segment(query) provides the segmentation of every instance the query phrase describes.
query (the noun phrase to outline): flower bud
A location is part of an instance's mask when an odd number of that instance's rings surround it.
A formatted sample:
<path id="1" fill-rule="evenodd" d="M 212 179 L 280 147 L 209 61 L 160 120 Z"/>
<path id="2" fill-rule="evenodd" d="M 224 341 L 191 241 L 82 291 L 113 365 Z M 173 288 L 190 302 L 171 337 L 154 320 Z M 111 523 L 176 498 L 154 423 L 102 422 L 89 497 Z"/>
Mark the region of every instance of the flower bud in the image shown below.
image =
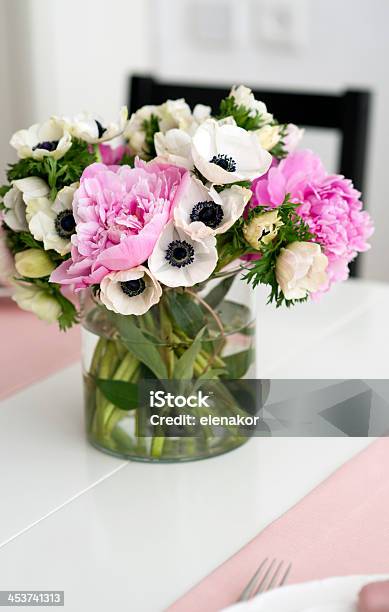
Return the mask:
<path id="1" fill-rule="evenodd" d="M 317 291 L 326 283 L 327 279 L 326 269 L 328 264 L 328 259 L 322 252 L 319 244 L 308 242 L 300 242 L 296 241 L 281 250 L 276 262 L 276 279 L 286 299 L 301 299 L 306 297 L 309 293 Z"/>
<path id="2" fill-rule="evenodd" d="M 15 259 L 15 266 L 18 273 L 22 276 L 30 278 L 39 278 L 47 276 L 51 274 L 55 267 L 49 256 L 45 251 L 35 248 L 31 248 L 16 254 Z"/>
<path id="3" fill-rule="evenodd" d="M 255 216 L 243 226 L 243 235 L 247 242 L 256 250 L 260 250 L 261 245 L 265 245 L 270 243 L 274 239 L 277 234 L 279 229 L 283 224 L 276 210 Z"/>
<path id="4" fill-rule="evenodd" d="M 12 298 L 18 305 L 18 306 L 24 310 L 32 312 L 42 320 L 51 323 L 55 322 L 59 317 L 61 315 L 62 309 L 57 300 L 51 295 L 42 289 L 33 285 L 18 284 Z"/>
<path id="5" fill-rule="evenodd" d="M 270 151 L 277 145 L 281 138 L 280 133 L 280 126 L 276 125 L 272 126 L 270 125 L 266 125 L 255 132 L 257 136 L 260 144 L 265 150 Z"/>

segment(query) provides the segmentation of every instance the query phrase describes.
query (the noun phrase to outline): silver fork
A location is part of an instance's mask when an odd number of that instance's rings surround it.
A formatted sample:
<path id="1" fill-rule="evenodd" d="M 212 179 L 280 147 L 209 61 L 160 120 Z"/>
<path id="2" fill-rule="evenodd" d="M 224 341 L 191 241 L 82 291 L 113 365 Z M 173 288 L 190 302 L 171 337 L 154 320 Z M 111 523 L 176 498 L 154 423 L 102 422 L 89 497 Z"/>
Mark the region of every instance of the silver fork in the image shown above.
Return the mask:
<path id="1" fill-rule="evenodd" d="M 292 567 L 291 563 L 287 564 L 282 561 L 278 562 L 274 559 L 269 563 L 268 557 L 262 561 L 262 562 L 249 582 L 239 597 L 238 602 L 246 601 L 252 598 L 256 595 L 284 585 Z"/>

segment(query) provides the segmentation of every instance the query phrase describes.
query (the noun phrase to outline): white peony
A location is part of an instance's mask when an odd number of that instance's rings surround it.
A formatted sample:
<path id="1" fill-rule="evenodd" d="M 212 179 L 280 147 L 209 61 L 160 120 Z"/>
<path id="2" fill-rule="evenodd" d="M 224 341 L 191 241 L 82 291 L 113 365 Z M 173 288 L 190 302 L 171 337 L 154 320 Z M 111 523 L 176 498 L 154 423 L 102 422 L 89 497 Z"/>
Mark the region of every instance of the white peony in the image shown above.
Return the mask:
<path id="1" fill-rule="evenodd" d="M 155 134 L 154 138 L 154 142 L 158 160 L 162 162 L 171 164 L 186 168 L 190 170 L 193 169 L 193 161 L 191 152 L 192 140 L 188 133 L 180 129 L 174 128 L 164 134 L 161 132 Z"/>
<path id="2" fill-rule="evenodd" d="M 31 198 L 43 197 L 49 194 L 49 188 L 45 181 L 37 177 L 29 177 L 23 179 L 15 180 L 12 185 L 11 189 L 5 194 L 3 201 L 5 208 L 3 218 L 6 225 L 14 231 L 27 231 L 28 227 L 26 219 L 26 205 Z"/>
<path id="3" fill-rule="evenodd" d="M 106 123 L 101 117 L 88 113 L 80 113 L 72 119 L 64 119 L 65 124 L 68 128 L 72 136 L 91 144 L 94 144 L 110 140 L 122 134 L 128 118 L 128 111 L 126 106 L 122 106 L 117 122 Z"/>
<path id="4" fill-rule="evenodd" d="M 62 312 L 62 308 L 56 299 L 51 295 L 35 285 L 23 284 L 17 283 L 15 291 L 12 298 L 18 305 L 21 309 L 32 312 L 42 320 L 51 323 L 57 321 Z"/>
<path id="5" fill-rule="evenodd" d="M 75 228 L 75 222 L 72 207 L 73 198 L 78 185 L 78 183 L 62 188 L 58 193 L 54 203 L 47 197 L 38 198 L 30 200 L 27 205 L 27 219 L 29 229 L 36 240 L 43 242 L 45 250 L 53 249 L 62 255 L 68 254 L 71 248 L 71 236 L 74 232 Z"/>
<path id="6" fill-rule="evenodd" d="M 327 275 L 326 270 L 328 263 L 328 259 L 322 252 L 319 244 L 307 242 L 299 242 L 295 241 L 282 250 L 276 261 L 276 279 L 286 299 L 300 299 L 304 298 L 311 292 L 319 290 L 327 281 Z"/>
<path id="7" fill-rule="evenodd" d="M 154 304 L 158 303 L 162 294 L 162 288 L 146 267 L 142 266 L 138 266 L 130 270 L 116 272 L 112 272 L 103 278 L 100 286 L 101 290 L 100 297 L 102 303 L 110 310 L 117 313 L 125 315 L 141 315 L 147 312 Z"/>
<path id="8" fill-rule="evenodd" d="M 134 154 L 142 156 L 145 152 L 145 133 L 143 128 L 144 122 L 149 120 L 153 115 L 158 116 L 158 107 L 154 105 L 146 105 L 139 109 L 139 110 L 132 114 L 125 127 L 123 135 L 128 142 Z"/>
<path id="9" fill-rule="evenodd" d="M 170 221 L 161 234 L 148 261 L 149 269 L 157 280 L 169 287 L 190 287 L 207 279 L 216 267 L 218 257 L 215 237 L 211 236 L 199 242 L 194 240 L 181 228 L 175 226 L 173 221 Z"/>
<path id="10" fill-rule="evenodd" d="M 70 134 L 63 120 L 54 117 L 41 124 L 33 124 L 30 128 L 17 131 L 11 138 L 10 143 L 17 151 L 19 158 L 33 158 L 37 160 L 43 160 L 47 155 L 55 159 L 59 159 L 65 155 L 70 148 L 72 143 Z"/>
<path id="11" fill-rule="evenodd" d="M 251 198 L 252 192 L 248 189 L 235 185 L 218 193 L 213 187 L 209 188 L 196 178 L 191 177 L 174 210 L 175 225 L 181 228 L 194 240 L 202 241 L 210 236 L 226 232 L 241 216 L 248 202 Z"/>
<path id="12" fill-rule="evenodd" d="M 285 150 L 289 153 L 291 153 L 295 151 L 303 137 L 306 130 L 300 128 L 294 124 L 287 124 L 287 130 L 286 134 L 283 139 L 284 145 Z"/>
<path id="13" fill-rule="evenodd" d="M 270 125 L 266 125 L 259 129 L 254 132 L 257 136 L 260 144 L 265 150 L 270 151 L 277 145 L 281 138 L 280 131 L 280 126 L 276 125 L 272 126 Z"/>
<path id="14" fill-rule="evenodd" d="M 224 124 L 220 125 L 216 120 L 208 119 L 198 128 L 193 138 L 192 147 L 192 154 L 195 166 L 208 181 L 219 185 L 254 179 L 266 173 L 272 162 L 272 156 L 260 146 L 257 136 L 253 132 L 249 132 L 235 125 Z"/>
<path id="15" fill-rule="evenodd" d="M 247 109 L 251 111 L 250 115 L 254 116 L 257 112 L 261 116 L 262 124 L 264 125 L 272 122 L 273 118 L 273 115 L 267 112 L 267 108 L 265 104 L 261 101 L 256 100 L 253 93 L 251 89 L 243 85 L 237 86 L 239 87 L 234 86 L 231 90 L 229 96 L 234 98 L 235 102 L 238 106 L 243 106 Z"/>
<path id="16" fill-rule="evenodd" d="M 245 223 L 243 230 L 243 235 L 246 240 L 254 249 L 259 250 L 262 244 L 263 245 L 269 244 L 276 236 L 280 227 L 284 224 L 283 223 L 278 214 L 277 210 L 273 210 L 259 215 L 255 215 L 249 222 Z"/>

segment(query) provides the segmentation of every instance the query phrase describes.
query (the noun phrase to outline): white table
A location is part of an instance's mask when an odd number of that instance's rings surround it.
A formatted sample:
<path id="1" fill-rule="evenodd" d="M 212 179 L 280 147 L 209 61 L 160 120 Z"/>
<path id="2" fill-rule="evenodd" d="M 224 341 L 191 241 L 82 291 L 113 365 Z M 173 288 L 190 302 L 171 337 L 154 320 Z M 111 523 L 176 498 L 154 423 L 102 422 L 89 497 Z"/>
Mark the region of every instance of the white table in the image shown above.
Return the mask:
<path id="1" fill-rule="evenodd" d="M 230 454 L 207 461 L 178 465 L 153 465 L 130 463 L 105 455 L 88 446 L 83 435 L 81 386 L 79 368 L 76 364 L 0 403 L 0 590 L 64 590 L 66 611 L 162 612 L 167 606 L 289 508 L 345 461 L 370 443 L 369 439 L 350 438 L 256 439 Z M 350 282 L 338 288 L 320 304 L 288 312 L 259 308 L 259 349 L 261 376 L 329 378 L 352 377 L 378 378 L 387 376 L 389 333 L 386 323 L 389 288 L 378 284 Z M 293 338 L 300 337 L 302 328 L 304 345 L 297 348 Z"/>

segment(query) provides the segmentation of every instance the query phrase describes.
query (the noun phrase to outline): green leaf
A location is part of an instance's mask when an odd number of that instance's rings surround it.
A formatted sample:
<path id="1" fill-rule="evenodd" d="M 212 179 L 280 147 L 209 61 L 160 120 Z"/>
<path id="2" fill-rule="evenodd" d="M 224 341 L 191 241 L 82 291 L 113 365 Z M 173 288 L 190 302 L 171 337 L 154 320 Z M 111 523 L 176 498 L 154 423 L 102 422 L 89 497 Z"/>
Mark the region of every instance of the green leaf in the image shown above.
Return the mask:
<path id="1" fill-rule="evenodd" d="M 219 305 L 226 295 L 230 289 L 235 279 L 234 274 L 225 278 L 214 287 L 207 295 L 204 299 L 208 304 L 211 308 L 215 308 Z"/>
<path id="2" fill-rule="evenodd" d="M 246 373 L 254 360 L 254 349 L 248 349 L 248 350 L 236 353 L 222 358 L 226 366 L 227 374 L 223 376 L 224 378 L 235 379 L 239 379 L 243 377 Z"/>
<path id="3" fill-rule="evenodd" d="M 96 161 L 96 154 L 90 150 L 88 143 L 73 138 L 71 149 L 61 158 L 56 160 L 50 157 L 46 157 L 42 160 L 38 160 L 31 158 L 20 159 L 17 163 L 10 165 L 7 173 L 7 177 L 10 182 L 19 179 L 31 176 L 36 176 L 45 180 L 49 185 L 51 189 L 51 194 L 54 198 L 56 193 L 64 186 L 69 185 L 79 180 L 84 169 L 91 164 Z"/>
<path id="4" fill-rule="evenodd" d="M 201 340 L 205 330 L 205 326 L 199 332 L 191 345 L 182 355 L 177 361 L 174 368 L 174 378 L 178 380 L 188 380 L 192 379 L 193 375 L 193 371 L 194 363 L 198 354 L 201 349 Z"/>
<path id="5" fill-rule="evenodd" d="M 217 114 L 217 119 L 222 119 L 228 117 L 233 117 L 237 125 L 242 128 L 250 131 L 253 130 L 257 130 L 264 125 L 265 122 L 263 116 L 258 111 L 254 111 L 242 105 L 237 105 L 234 96 L 229 96 L 221 101 L 218 116 Z"/>
<path id="6" fill-rule="evenodd" d="M 78 315 L 77 310 L 73 303 L 64 296 L 61 292 L 58 286 L 55 296 L 60 305 L 62 310 L 61 314 L 58 319 L 59 326 L 62 331 L 65 331 L 70 328 L 75 324 L 78 323 Z M 53 284 L 51 284 L 51 288 L 53 291 Z"/>
<path id="7" fill-rule="evenodd" d="M 193 339 L 204 325 L 205 321 L 205 313 L 197 302 L 187 293 L 179 293 L 175 291 L 168 291 L 166 296 L 171 314 L 176 327 L 190 337 Z"/>
<path id="8" fill-rule="evenodd" d="M 107 379 L 96 379 L 96 384 L 105 397 L 113 404 L 122 410 L 132 410 L 138 407 L 138 384 L 123 381 L 119 381 Z"/>
<path id="9" fill-rule="evenodd" d="M 112 319 L 119 332 L 123 342 L 131 353 L 141 362 L 147 366 L 155 375 L 159 379 L 167 379 L 168 375 L 166 366 L 161 357 L 161 355 L 152 341 L 142 333 L 130 316 L 117 315 L 110 313 Z"/>
<path id="10" fill-rule="evenodd" d="M 155 158 L 156 152 L 154 142 L 154 135 L 160 131 L 159 123 L 159 119 L 156 115 L 152 114 L 149 119 L 146 119 L 143 121 L 142 128 L 145 134 L 145 140 L 144 153 L 147 159 Z"/>
<path id="11" fill-rule="evenodd" d="M 226 375 L 226 371 L 225 369 L 217 368 L 211 368 L 207 370 L 204 373 L 199 376 L 198 380 L 210 380 L 214 379 L 215 380 L 219 379 L 220 376 L 225 375 Z"/>

